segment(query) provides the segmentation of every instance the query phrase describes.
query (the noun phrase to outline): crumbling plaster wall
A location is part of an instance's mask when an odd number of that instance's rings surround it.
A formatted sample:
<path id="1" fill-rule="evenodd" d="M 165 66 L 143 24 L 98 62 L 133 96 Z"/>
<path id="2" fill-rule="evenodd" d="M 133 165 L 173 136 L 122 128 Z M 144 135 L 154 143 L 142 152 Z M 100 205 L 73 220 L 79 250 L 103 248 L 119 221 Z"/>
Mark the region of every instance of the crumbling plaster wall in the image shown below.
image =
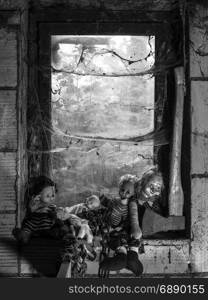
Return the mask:
<path id="1" fill-rule="evenodd" d="M 192 195 L 191 200 L 191 254 L 192 272 L 208 272 L 208 259 L 207 255 L 208 245 L 208 172 L 208 104 L 208 5 L 207 1 L 197 1 L 198 5 L 190 5 L 190 75 L 191 97 L 191 180 Z"/>
<path id="2" fill-rule="evenodd" d="M 26 52 L 27 36 L 26 38 L 27 23 L 26 1 L 0 1 L 0 255 L 0 276 L 8 276 L 19 272 L 18 268 L 19 262 L 15 244 L 11 234 L 12 229 L 20 223 L 20 200 L 24 192 L 23 189 L 26 176 L 26 156 L 25 151 L 26 123 L 26 103 L 27 81 Z"/>
<path id="3" fill-rule="evenodd" d="M 26 59 L 27 43 L 27 22 L 28 0 L 0 0 L 0 123 L 0 249 L 2 254 L 0 260 L 0 275 L 20 273 L 20 261 L 11 244 L 6 244 L 3 238 L 11 238 L 11 229 L 20 222 L 20 200 L 23 194 L 23 186 L 27 175 L 26 160 L 26 119 L 27 63 Z M 187 273 L 191 272 L 195 273 L 208 272 L 208 261 L 207 257 L 208 241 L 208 202 L 207 198 L 208 188 L 208 173 L 207 168 L 208 158 L 207 143 L 208 131 L 208 53 L 207 33 L 208 25 L 208 9 L 205 1 L 197 1 L 199 4 L 190 4 L 191 9 L 190 16 L 190 84 L 191 106 L 191 176 L 192 182 L 191 205 L 191 240 L 175 241 L 149 241 L 145 242 L 146 253 L 142 258 L 145 268 L 145 273 L 156 273 L 165 274 Z M 136 1 L 132 0 L 126 1 L 110 1 L 82 0 L 78 1 L 52 0 L 42 0 L 40 1 L 32 1 L 34 5 L 50 6 L 54 4 L 70 4 L 72 8 L 81 8 L 85 9 L 102 6 L 111 10 L 124 10 L 130 8 L 156 10 L 170 10 L 173 1 Z"/>

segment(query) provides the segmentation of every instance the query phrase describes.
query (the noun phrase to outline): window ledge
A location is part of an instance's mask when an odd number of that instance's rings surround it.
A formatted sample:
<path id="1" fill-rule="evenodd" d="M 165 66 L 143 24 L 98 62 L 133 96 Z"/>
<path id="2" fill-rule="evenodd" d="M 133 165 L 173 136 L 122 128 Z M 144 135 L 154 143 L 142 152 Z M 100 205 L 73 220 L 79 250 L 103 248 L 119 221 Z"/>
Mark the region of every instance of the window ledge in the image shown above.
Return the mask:
<path id="1" fill-rule="evenodd" d="M 171 246 L 169 245 L 180 246 L 189 245 L 191 241 L 190 239 L 184 239 L 186 238 L 182 239 L 183 238 L 177 239 L 177 238 L 175 239 L 145 239 L 143 240 L 144 244 L 144 245 L 155 246 Z"/>

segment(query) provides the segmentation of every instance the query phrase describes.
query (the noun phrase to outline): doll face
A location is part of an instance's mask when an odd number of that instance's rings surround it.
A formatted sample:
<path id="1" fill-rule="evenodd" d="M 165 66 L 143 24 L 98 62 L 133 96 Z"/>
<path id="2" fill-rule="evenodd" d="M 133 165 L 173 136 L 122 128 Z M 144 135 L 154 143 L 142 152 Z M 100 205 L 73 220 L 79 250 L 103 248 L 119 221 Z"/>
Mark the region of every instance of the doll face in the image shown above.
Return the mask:
<path id="1" fill-rule="evenodd" d="M 100 201 L 98 197 L 91 197 L 87 198 L 87 199 L 86 203 L 89 210 L 93 210 L 97 209 L 100 205 Z"/>
<path id="2" fill-rule="evenodd" d="M 99 203 L 96 201 L 90 200 L 87 204 L 88 208 L 91 210 L 97 209 L 99 207 Z"/>
<path id="3" fill-rule="evenodd" d="M 153 177 L 147 182 L 146 183 L 143 188 L 142 193 L 143 198 L 147 200 L 147 201 L 151 201 L 154 197 L 159 196 L 161 193 L 162 188 L 163 184 L 162 178 L 159 176 L 156 175 Z"/>
<path id="4" fill-rule="evenodd" d="M 54 202 L 55 198 L 55 188 L 53 186 L 49 186 L 47 187 L 46 187 L 41 191 L 40 196 L 41 201 L 45 204 L 52 204 Z"/>
<path id="5" fill-rule="evenodd" d="M 120 196 L 122 200 L 124 199 L 128 199 L 132 196 L 133 196 L 135 191 L 134 190 L 134 184 L 132 182 L 128 182 L 126 183 L 120 188 L 119 193 Z"/>

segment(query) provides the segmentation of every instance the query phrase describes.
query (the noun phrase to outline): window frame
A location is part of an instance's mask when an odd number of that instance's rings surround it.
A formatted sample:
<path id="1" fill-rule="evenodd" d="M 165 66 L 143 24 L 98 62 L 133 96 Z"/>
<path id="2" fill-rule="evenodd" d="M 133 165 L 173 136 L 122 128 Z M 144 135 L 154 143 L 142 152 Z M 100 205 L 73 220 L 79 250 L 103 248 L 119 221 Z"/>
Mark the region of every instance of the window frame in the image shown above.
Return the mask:
<path id="1" fill-rule="evenodd" d="M 50 64 L 51 66 L 50 57 L 51 35 L 122 35 L 133 35 L 137 36 L 142 35 L 151 36 L 151 35 L 155 36 L 155 49 L 157 49 L 161 46 L 163 34 L 167 34 L 167 28 L 161 31 L 160 25 L 152 25 L 145 23 L 122 23 L 122 28 L 120 23 L 99 23 L 99 30 L 98 30 L 95 23 L 79 23 L 71 22 L 70 24 L 66 23 L 39 23 L 39 49 L 41 49 L 39 57 L 39 66 L 43 67 L 47 73 L 46 77 L 40 70 L 38 76 L 38 81 L 39 99 L 41 99 L 41 109 L 43 109 L 50 124 L 51 116 L 51 111 L 50 102 L 46 100 L 51 98 L 51 71 Z M 155 74 L 155 103 L 159 102 L 159 98 L 164 97 L 165 76 L 161 74 Z M 46 174 L 50 174 L 49 167 L 49 159 L 46 155 L 42 163 L 42 172 Z M 161 121 L 159 121 L 159 117 L 155 115 L 154 128 L 155 130 L 161 126 Z M 47 137 L 47 141 L 44 144 L 44 150 L 46 151 L 50 149 L 51 145 L 50 137 Z M 154 162 L 156 159 L 157 147 L 154 147 Z M 155 59 L 157 64 L 157 56 Z"/>
<path id="2" fill-rule="evenodd" d="M 47 77 L 42 73 L 40 69 L 36 70 L 30 77 L 30 82 L 34 79 L 36 84 L 40 101 L 41 109 L 43 109 L 46 117 L 50 121 L 50 105 L 51 89 L 50 74 L 51 70 L 50 65 L 50 55 L 51 35 L 77 35 L 75 34 L 84 35 L 114 35 L 154 35 L 155 37 L 156 65 L 157 63 L 157 50 L 162 44 L 163 39 L 165 39 L 170 31 L 170 25 L 168 22 L 169 16 L 169 12 L 160 13 L 155 22 L 153 18 L 146 20 L 142 14 L 138 14 L 138 20 L 129 21 L 131 13 L 126 13 L 124 20 L 127 22 L 122 22 L 121 19 L 114 22 L 107 20 L 101 22 L 96 20 L 90 22 L 85 15 L 85 22 L 81 22 L 80 15 L 78 18 L 76 13 L 70 12 L 74 16 L 69 20 L 68 18 L 70 14 L 66 13 L 61 17 L 59 13 L 55 14 L 53 9 L 49 14 L 46 21 L 43 12 L 42 12 L 31 19 L 30 28 L 35 25 L 35 33 L 36 45 L 31 54 L 38 66 L 43 66 L 47 73 Z M 156 74 L 155 79 L 155 101 L 158 101 L 159 97 L 167 97 L 167 78 L 162 74 Z M 190 211 L 189 207 L 190 199 L 190 183 L 187 181 L 185 190 L 186 234 L 183 238 L 190 237 L 190 229 L 188 225 L 190 218 Z M 43 154 L 41 158 L 41 173 L 50 175 L 49 164 L 50 166 L 50 160 L 49 155 Z M 190 143 L 189 139 L 183 133 L 182 164 L 183 164 L 184 148 L 185 143 L 187 148 L 187 142 Z M 49 150 L 51 145 L 49 136 L 49 143 L 43 143 L 43 150 Z M 189 118 L 186 117 L 187 123 L 183 131 L 187 132 L 189 125 Z M 157 128 L 162 124 L 156 119 L 155 129 Z M 190 158 L 185 167 L 190 168 Z M 157 148 L 156 146 L 154 153 L 157 153 Z M 186 107 L 186 111 L 189 111 L 189 107 Z"/>

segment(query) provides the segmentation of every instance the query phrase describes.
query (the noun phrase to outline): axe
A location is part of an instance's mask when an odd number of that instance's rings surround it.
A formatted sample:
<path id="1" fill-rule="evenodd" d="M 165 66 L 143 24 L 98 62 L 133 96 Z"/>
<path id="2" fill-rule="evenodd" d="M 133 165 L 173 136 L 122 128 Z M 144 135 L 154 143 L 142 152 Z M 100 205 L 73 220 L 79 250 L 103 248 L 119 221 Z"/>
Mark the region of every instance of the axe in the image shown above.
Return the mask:
<path id="1" fill-rule="evenodd" d="M 181 153 L 182 139 L 183 119 L 184 97 L 184 67 L 177 67 L 174 69 L 175 83 L 176 96 L 175 113 L 174 120 L 173 137 L 171 157 L 170 173 L 169 190 L 169 216 L 182 216 L 183 214 L 184 196 L 181 181 Z"/>

